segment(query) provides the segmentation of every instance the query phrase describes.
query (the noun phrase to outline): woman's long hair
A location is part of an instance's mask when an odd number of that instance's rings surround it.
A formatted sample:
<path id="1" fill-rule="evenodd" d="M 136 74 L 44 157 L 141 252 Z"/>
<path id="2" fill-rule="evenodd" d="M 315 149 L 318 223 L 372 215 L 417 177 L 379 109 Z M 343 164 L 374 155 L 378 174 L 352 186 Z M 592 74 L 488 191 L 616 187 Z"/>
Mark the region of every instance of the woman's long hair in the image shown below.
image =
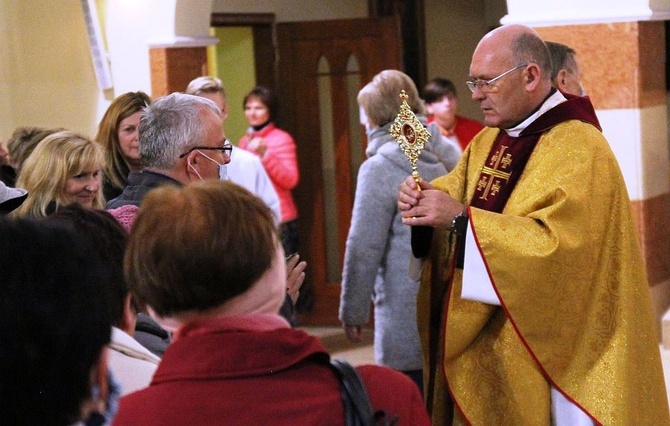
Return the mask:
<path id="1" fill-rule="evenodd" d="M 108 108 L 99 124 L 98 131 L 94 139 L 97 142 L 103 147 L 105 156 L 104 176 L 114 188 L 123 190 L 127 184 L 127 179 L 130 169 L 130 164 L 123 154 L 120 145 L 118 134 L 121 121 L 137 112 L 141 111 L 151 103 L 150 97 L 145 93 L 141 91 L 124 93 L 114 99 Z"/>

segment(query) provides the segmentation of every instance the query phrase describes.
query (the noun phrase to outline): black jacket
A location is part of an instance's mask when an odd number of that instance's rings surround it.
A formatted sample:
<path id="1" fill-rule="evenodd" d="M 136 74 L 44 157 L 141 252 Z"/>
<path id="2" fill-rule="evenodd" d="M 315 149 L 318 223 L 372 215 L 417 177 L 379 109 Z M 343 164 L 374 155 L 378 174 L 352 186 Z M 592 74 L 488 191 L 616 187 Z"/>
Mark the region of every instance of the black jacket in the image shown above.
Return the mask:
<path id="1" fill-rule="evenodd" d="M 142 171 L 138 172 L 131 172 L 128 177 L 128 185 L 119 196 L 107 202 L 106 209 L 111 209 L 121 207 L 121 206 L 131 204 L 139 207 L 142 200 L 147 193 L 153 189 L 168 184 L 182 186 L 181 183 L 165 175 L 149 171 Z"/>

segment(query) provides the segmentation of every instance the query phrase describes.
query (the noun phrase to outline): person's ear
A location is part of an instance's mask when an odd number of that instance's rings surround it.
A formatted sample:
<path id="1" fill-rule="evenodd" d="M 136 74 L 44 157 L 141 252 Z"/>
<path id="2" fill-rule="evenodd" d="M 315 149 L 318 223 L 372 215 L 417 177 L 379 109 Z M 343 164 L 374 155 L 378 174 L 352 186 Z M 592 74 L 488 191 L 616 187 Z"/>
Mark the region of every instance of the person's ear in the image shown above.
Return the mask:
<path id="1" fill-rule="evenodd" d="M 537 64 L 533 63 L 529 63 L 523 71 L 522 74 L 524 79 L 523 83 L 527 91 L 533 91 L 539 84 L 542 72 L 540 68 Z"/>
<path id="2" fill-rule="evenodd" d="M 561 69 L 557 75 L 556 79 L 556 83 L 557 89 L 558 89 L 563 92 L 565 92 L 568 79 L 568 73 L 566 69 Z"/>
<path id="3" fill-rule="evenodd" d="M 131 293 L 128 293 L 124 300 L 122 317 L 121 328 L 123 331 L 132 336 L 134 333 L 137 315 L 132 305 L 132 297 Z"/>
<path id="4" fill-rule="evenodd" d="M 184 165 L 185 169 L 185 172 L 189 179 L 194 180 L 201 180 L 198 174 L 200 170 L 197 170 L 199 163 L 202 159 L 200 155 L 198 155 L 197 150 L 193 150 L 185 157 L 185 161 Z"/>
<path id="5" fill-rule="evenodd" d="M 427 104 L 427 103 L 425 104 L 427 113 L 432 115 L 434 113 L 433 109 L 432 104 Z"/>

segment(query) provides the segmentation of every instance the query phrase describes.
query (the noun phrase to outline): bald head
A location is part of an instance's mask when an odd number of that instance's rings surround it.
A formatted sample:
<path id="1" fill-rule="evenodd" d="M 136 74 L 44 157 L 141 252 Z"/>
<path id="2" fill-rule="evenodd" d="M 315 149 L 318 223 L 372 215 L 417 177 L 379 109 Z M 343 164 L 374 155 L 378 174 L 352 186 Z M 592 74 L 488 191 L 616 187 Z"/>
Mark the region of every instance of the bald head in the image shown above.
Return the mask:
<path id="1" fill-rule="evenodd" d="M 510 25 L 497 28 L 484 36 L 474 51 L 470 68 L 470 76 L 476 81 L 487 81 L 499 77 L 489 84 L 479 84 L 471 97 L 479 103 L 485 117 L 485 124 L 490 127 L 511 128 L 526 118 L 544 101 L 551 89 L 551 64 L 547 47 L 539 35 L 531 28 L 520 25 Z"/>
<path id="2" fill-rule="evenodd" d="M 475 51 L 475 54 L 479 53 L 485 55 L 497 56 L 508 61 L 509 64 L 516 65 L 523 63 L 535 63 L 541 70 L 543 80 L 550 80 L 551 76 L 551 63 L 548 49 L 545 43 L 536 31 L 529 27 L 521 25 L 510 25 L 497 28 L 486 34 L 479 43 Z"/>

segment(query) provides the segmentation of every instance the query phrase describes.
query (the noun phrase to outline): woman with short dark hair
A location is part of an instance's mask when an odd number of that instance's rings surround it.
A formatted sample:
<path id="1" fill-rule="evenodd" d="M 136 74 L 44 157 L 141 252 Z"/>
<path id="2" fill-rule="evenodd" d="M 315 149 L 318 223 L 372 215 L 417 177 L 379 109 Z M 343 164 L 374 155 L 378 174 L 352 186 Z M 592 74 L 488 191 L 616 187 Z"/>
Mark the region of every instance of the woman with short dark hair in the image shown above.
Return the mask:
<path id="1" fill-rule="evenodd" d="M 276 100 L 271 90 L 262 86 L 257 86 L 245 95 L 243 103 L 245 117 L 250 126 L 239 142 L 240 148 L 250 151 L 259 157 L 270 179 L 279 198 L 281 215 L 280 222 L 280 234 L 283 247 L 287 254 L 298 252 L 299 235 L 298 222 L 298 211 L 291 192 L 297 185 L 299 181 L 299 174 L 296 143 L 291 135 L 275 125 L 276 113 Z"/>

